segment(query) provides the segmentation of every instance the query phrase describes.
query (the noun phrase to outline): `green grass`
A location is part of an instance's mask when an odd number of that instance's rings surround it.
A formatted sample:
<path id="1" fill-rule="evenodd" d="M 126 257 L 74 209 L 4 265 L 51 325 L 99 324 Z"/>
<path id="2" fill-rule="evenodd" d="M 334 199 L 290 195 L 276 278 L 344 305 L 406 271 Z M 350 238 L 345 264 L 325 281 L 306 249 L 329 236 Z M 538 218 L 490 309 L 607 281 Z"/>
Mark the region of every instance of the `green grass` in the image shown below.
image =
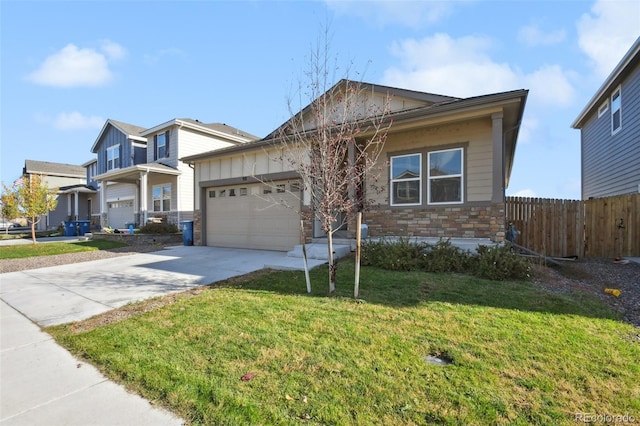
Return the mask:
<path id="1" fill-rule="evenodd" d="M 89 240 L 80 242 L 66 243 L 61 242 L 51 243 L 25 244 L 0 247 L 0 259 L 12 259 L 63 254 L 72 253 L 112 249 L 126 246 L 126 244 L 120 242 L 103 240 Z"/>
<path id="2" fill-rule="evenodd" d="M 546 293 L 525 282 L 493 282 L 459 275 L 393 272 L 363 267 L 361 278 L 362 300 L 351 299 L 353 266 L 342 261 L 338 275 L 338 296 L 326 297 L 326 267 L 313 270 L 314 295 L 306 296 L 303 272 L 265 272 L 204 289 L 151 312 L 85 332 L 76 332 L 78 324 L 47 328 L 61 344 L 97 365 L 108 375 L 195 424 L 320 424 L 324 425 L 499 424 L 575 424 L 574 413 L 627 414 L 640 418 L 640 339 L 638 329 L 618 321 L 615 315 L 595 299 Z M 425 362 L 426 355 L 438 355 L 454 362 L 445 367 Z M 240 380 L 247 373 L 255 374 L 251 381 Z"/>

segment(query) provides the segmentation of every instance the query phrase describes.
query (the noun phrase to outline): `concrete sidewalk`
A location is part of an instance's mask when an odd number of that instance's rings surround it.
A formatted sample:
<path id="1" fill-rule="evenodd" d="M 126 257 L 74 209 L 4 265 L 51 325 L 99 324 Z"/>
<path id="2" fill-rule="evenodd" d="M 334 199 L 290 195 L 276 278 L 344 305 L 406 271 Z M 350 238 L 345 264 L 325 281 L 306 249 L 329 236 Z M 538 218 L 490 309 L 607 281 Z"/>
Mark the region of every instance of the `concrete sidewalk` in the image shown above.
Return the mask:
<path id="1" fill-rule="evenodd" d="M 78 360 L 54 342 L 51 336 L 41 331 L 38 326 L 47 326 L 85 319 L 135 301 L 201 286 L 268 267 L 276 269 L 302 269 L 302 259 L 289 257 L 283 252 L 192 246 L 175 246 L 161 251 L 4 274 L 0 274 L 0 386 L 0 425 L 180 425 L 182 420 L 135 395 L 129 394 L 124 388 L 109 381 L 94 368 Z M 309 266 L 314 268 L 326 261 L 310 259 Z"/>

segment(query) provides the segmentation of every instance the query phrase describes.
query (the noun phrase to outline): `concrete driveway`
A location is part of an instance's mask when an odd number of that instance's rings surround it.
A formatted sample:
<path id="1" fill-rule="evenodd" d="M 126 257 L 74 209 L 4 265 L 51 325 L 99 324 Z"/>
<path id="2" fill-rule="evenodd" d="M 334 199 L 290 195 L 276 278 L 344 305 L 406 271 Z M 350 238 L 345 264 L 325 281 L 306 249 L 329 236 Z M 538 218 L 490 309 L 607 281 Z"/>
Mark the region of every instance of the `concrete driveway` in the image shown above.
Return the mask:
<path id="1" fill-rule="evenodd" d="M 185 290 L 262 269 L 266 267 L 277 269 L 302 269 L 303 259 L 287 256 L 284 252 L 192 246 L 175 246 L 161 251 L 11 273 L 1 274 L 0 296 L 3 301 L 41 326 L 49 326 L 84 319 L 139 300 Z M 325 261 L 310 259 L 310 268 Z"/>

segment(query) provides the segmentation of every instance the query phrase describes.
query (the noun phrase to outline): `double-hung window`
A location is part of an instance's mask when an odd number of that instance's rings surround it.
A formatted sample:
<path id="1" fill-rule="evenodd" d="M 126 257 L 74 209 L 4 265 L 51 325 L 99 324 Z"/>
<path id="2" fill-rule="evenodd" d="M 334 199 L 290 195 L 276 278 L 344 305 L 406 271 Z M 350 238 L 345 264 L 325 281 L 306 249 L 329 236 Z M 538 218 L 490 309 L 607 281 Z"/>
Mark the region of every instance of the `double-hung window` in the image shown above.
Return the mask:
<path id="1" fill-rule="evenodd" d="M 621 121 L 621 87 L 619 86 L 613 93 L 611 97 L 611 133 L 614 134 L 620 131 L 622 122 Z"/>
<path id="2" fill-rule="evenodd" d="M 154 140 L 155 149 L 154 154 L 155 155 L 154 160 L 162 159 L 169 156 L 169 131 L 155 135 Z"/>
<path id="3" fill-rule="evenodd" d="M 422 155 L 418 153 L 416 154 L 402 155 L 391 157 L 390 161 L 391 179 L 391 190 L 390 199 L 391 205 L 420 205 L 422 201 Z"/>
<path id="4" fill-rule="evenodd" d="M 118 145 L 108 147 L 106 152 L 107 154 L 107 170 L 120 169 L 120 146 Z"/>
<path id="5" fill-rule="evenodd" d="M 171 207 L 171 184 L 165 184 L 163 185 L 159 185 L 153 186 L 153 212 L 165 212 L 170 211 Z"/>
<path id="6" fill-rule="evenodd" d="M 429 152 L 428 157 L 428 204 L 440 204 L 463 203 L 463 148 L 456 149 L 442 150 Z"/>

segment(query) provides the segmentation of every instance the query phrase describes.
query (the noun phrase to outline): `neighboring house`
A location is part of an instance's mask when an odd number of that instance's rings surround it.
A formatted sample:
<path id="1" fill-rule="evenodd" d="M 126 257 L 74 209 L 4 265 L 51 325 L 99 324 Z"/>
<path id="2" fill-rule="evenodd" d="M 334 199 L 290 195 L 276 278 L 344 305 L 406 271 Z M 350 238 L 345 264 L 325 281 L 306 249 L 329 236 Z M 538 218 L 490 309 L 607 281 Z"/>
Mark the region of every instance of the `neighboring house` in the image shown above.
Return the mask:
<path id="1" fill-rule="evenodd" d="M 57 206 L 55 210 L 44 216 L 37 226 L 38 230 L 57 228 L 63 221 L 72 220 L 90 220 L 91 208 L 88 199 L 96 193 L 96 189 L 87 184 L 86 171 L 83 166 L 32 160 L 26 160 L 23 172 L 24 176 L 41 175 L 48 188 L 57 188 Z"/>
<path id="2" fill-rule="evenodd" d="M 193 218 L 193 169 L 178 159 L 181 157 L 253 141 L 256 137 L 229 126 L 217 123 L 207 124 L 192 119 L 174 119 L 149 129 L 109 119 L 104 125 L 91 150 L 96 156 L 95 173 L 90 179 L 99 185 L 101 225 L 116 228 L 126 228 L 131 224 L 138 226 L 145 224 L 152 218 L 175 224 Z"/>
<path id="3" fill-rule="evenodd" d="M 640 192 L 640 38 L 638 38 L 571 126 L 580 130 L 581 138 L 582 200 Z"/>
<path id="4" fill-rule="evenodd" d="M 505 232 L 505 191 L 511 173 L 519 128 L 523 116 L 528 90 L 520 90 L 462 99 L 370 84 L 363 84 L 371 97 L 381 104 L 387 95 L 392 96 L 390 117 L 393 121 L 378 167 L 383 170 L 380 180 L 387 189 L 382 195 L 371 189 L 373 182 L 365 182 L 366 196 L 376 202 L 377 206 L 365 212 L 364 217 L 371 237 L 407 237 L 466 238 L 503 241 Z M 196 244 L 205 245 L 265 249 L 290 250 L 301 241 L 300 216 L 296 211 L 273 205 L 267 198 L 275 196 L 292 205 L 301 205 L 299 211 L 310 210 L 308 194 L 303 194 L 298 175 L 282 161 L 273 161 L 283 156 L 276 137 L 279 132 L 275 131 L 260 141 L 181 158 L 195 167 L 196 187 L 194 238 Z M 305 236 L 323 237 L 319 224 L 307 220 Z M 350 224 L 349 235 L 354 236 L 354 224 Z M 308 106 L 300 114 L 307 114 Z M 337 85 L 346 85 L 344 80 Z"/>

